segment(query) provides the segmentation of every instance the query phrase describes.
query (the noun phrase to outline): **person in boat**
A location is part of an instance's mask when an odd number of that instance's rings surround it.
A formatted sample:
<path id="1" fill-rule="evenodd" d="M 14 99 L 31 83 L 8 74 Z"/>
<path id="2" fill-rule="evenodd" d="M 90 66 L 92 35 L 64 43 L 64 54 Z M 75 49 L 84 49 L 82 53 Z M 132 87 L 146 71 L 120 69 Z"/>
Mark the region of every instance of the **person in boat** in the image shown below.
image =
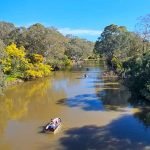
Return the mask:
<path id="1" fill-rule="evenodd" d="M 61 119 L 59 118 L 53 118 L 55 119 L 51 119 L 51 121 L 47 124 L 45 128 L 46 130 L 50 130 L 50 131 L 54 130 L 60 125 L 61 121 Z"/>
<path id="2" fill-rule="evenodd" d="M 55 129 L 56 125 L 50 122 L 50 124 L 49 122 L 45 129 L 48 130 Z"/>
<path id="3" fill-rule="evenodd" d="M 56 128 L 56 124 L 51 124 L 50 128 L 55 129 Z"/>
<path id="4" fill-rule="evenodd" d="M 56 118 L 51 120 L 51 124 L 57 125 L 56 126 L 60 124 L 61 120 L 60 118 Z"/>
<path id="5" fill-rule="evenodd" d="M 88 75 L 84 74 L 84 78 L 88 77 L 86 76 Z"/>
<path id="6" fill-rule="evenodd" d="M 54 124 L 51 120 L 51 122 L 47 124 L 45 129 L 48 130 L 55 129 L 56 128 L 56 124 Z"/>
<path id="7" fill-rule="evenodd" d="M 52 123 L 54 124 L 58 124 L 60 122 L 60 118 L 54 118 L 56 119 L 52 119 Z"/>

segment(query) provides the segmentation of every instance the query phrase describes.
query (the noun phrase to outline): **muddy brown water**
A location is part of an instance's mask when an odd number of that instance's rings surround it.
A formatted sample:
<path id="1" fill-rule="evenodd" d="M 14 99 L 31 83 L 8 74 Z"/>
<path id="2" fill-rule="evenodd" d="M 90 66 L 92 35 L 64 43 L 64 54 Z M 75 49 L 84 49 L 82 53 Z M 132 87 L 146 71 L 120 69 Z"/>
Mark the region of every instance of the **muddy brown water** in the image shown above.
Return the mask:
<path id="1" fill-rule="evenodd" d="M 142 111 L 132 106 L 129 102 L 130 94 L 126 88 L 120 84 L 114 79 L 102 78 L 103 69 L 98 66 L 91 66 L 79 70 L 54 72 L 51 77 L 28 82 L 18 85 L 10 87 L 4 92 L 4 96 L 0 96 L 0 150 L 98 150 L 103 149 L 107 150 L 126 149 L 150 149 L 150 137 L 149 118 L 145 116 Z M 50 118 L 59 117 L 62 119 L 62 125 L 56 133 L 43 133 L 42 130 L 44 125 L 50 121 Z M 83 76 L 86 71 L 88 77 L 84 78 Z"/>

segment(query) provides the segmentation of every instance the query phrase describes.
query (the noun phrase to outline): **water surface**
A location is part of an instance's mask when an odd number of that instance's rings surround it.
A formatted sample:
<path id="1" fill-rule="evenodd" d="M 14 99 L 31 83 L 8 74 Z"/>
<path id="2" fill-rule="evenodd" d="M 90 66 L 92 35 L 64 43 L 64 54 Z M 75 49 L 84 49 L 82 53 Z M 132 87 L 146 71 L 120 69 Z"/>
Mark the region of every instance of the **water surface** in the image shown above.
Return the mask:
<path id="1" fill-rule="evenodd" d="M 135 101 L 130 98 L 130 94 L 126 88 L 120 84 L 114 79 L 102 78 L 102 74 L 103 70 L 102 67 L 96 66 L 89 66 L 87 71 L 87 67 L 76 70 L 68 71 L 62 71 L 53 73 L 51 77 L 28 82 L 8 88 L 4 93 L 5 95 L 0 98 L 0 149 L 3 150 L 67 150 L 95 150 L 104 149 L 108 150 L 125 149 L 150 149 L 150 127 L 149 129 L 150 119 L 149 108 L 140 110 L 136 108 L 133 108 L 133 104 L 128 101 Z M 55 134 L 45 134 L 41 132 L 43 127 L 50 119 L 56 117 L 60 117 L 63 121 L 61 129 Z M 84 78 L 83 76 L 86 71 L 88 77 Z"/>

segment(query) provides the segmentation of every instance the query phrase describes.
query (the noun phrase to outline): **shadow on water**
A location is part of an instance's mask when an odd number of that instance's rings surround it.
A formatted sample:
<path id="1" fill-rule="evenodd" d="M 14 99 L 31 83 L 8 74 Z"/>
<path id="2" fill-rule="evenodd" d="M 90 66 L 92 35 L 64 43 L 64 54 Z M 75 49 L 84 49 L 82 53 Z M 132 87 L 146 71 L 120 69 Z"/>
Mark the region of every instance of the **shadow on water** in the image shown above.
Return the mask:
<path id="1" fill-rule="evenodd" d="M 117 91 L 113 93 L 114 95 L 108 95 L 108 93 L 105 93 L 106 91 L 101 91 L 100 93 L 94 94 L 88 94 L 78 95 L 72 98 L 64 99 L 62 99 L 58 100 L 56 104 L 69 106 L 70 107 L 77 107 L 83 109 L 85 111 L 107 111 L 111 110 L 116 111 L 125 111 L 124 109 L 120 109 L 127 106 L 128 104 L 127 99 L 128 101 L 128 97 L 127 93 L 124 93 L 118 94 L 118 91 Z M 106 90 L 112 94 L 112 90 Z M 124 95 L 124 99 L 123 97 Z"/>
<path id="2" fill-rule="evenodd" d="M 139 112 L 138 110 L 138 112 L 134 114 L 134 117 L 138 119 L 142 124 L 143 122 L 143 125 L 147 128 L 149 128 L 150 126 L 150 108 L 141 108 Z"/>
<path id="3" fill-rule="evenodd" d="M 136 93 L 132 93 L 131 97 L 128 99 L 128 101 L 132 107 L 137 108 L 138 108 L 138 110 L 134 115 L 134 117 L 138 119 L 142 124 L 143 122 L 143 124 L 146 128 L 150 127 L 150 101 L 143 99 L 143 98 L 136 95 L 134 94 Z"/>
<path id="4" fill-rule="evenodd" d="M 104 110 L 104 108 L 102 102 L 98 100 L 96 95 L 94 94 L 81 94 L 83 95 L 78 95 L 72 98 L 64 99 L 60 99 L 58 102 L 57 100 L 57 104 L 64 105 L 66 105 L 70 107 L 79 107 L 84 110 L 87 111 L 99 111 Z"/>
<path id="5" fill-rule="evenodd" d="M 61 99 L 57 101 L 57 104 L 61 105 L 65 105 L 71 107 L 78 107 L 84 110 L 85 111 L 100 111 L 109 110 L 120 111 L 122 110 L 117 108 L 121 107 L 125 107 L 128 106 L 128 100 L 130 96 L 130 95 L 127 91 L 120 88 L 116 88 L 118 89 L 112 87 L 106 88 L 103 87 L 103 90 L 97 91 L 96 93 L 92 94 L 83 94 L 79 95 L 69 98 L 65 99 Z"/>
<path id="6" fill-rule="evenodd" d="M 41 134 L 45 134 L 46 132 L 44 130 L 45 126 L 40 126 L 39 129 L 38 133 Z"/>
<path id="7" fill-rule="evenodd" d="M 64 105 L 71 107 L 78 107 L 84 110 L 85 111 L 102 111 L 107 109 L 108 110 L 113 110 L 117 111 L 117 107 L 124 107 L 128 106 L 128 100 L 130 96 L 129 92 L 122 86 L 117 82 L 115 81 L 111 82 L 113 81 L 106 80 L 105 82 L 101 80 L 95 79 L 97 80 L 93 80 L 89 79 L 88 82 L 93 90 L 94 88 L 95 90 L 96 91 L 91 94 L 86 94 L 76 95 L 76 96 L 65 99 L 61 99 L 57 101 L 57 104 Z"/>
<path id="8" fill-rule="evenodd" d="M 66 131 L 64 137 L 60 138 L 60 143 L 64 148 L 66 150 L 101 150 L 99 149 L 106 150 L 132 150 L 134 149 L 139 150 L 143 150 L 144 148 L 148 149 L 149 147 L 148 147 L 150 143 L 150 129 L 144 129 L 142 125 L 142 124 L 137 123 L 137 120 L 133 118 L 133 116 L 128 115 L 123 117 L 122 117 L 117 120 L 112 121 L 111 123 L 105 126 L 101 127 L 93 125 L 85 126 L 84 126 L 80 128 L 73 128 Z"/>
<path id="9" fill-rule="evenodd" d="M 132 93 L 130 99 L 129 97 L 128 102 L 134 107 L 148 107 L 149 106 L 150 108 L 150 101 L 143 98 L 137 95 L 139 94 L 136 93 Z"/>
<path id="10" fill-rule="evenodd" d="M 114 106 L 123 107 L 127 107 L 128 105 L 128 100 L 130 96 L 130 95 L 131 94 L 126 91 L 119 89 L 115 89 L 115 87 L 113 91 L 110 87 L 110 89 L 105 89 L 105 91 L 101 91 L 97 93 L 97 96 L 100 97 L 100 98 L 103 103 L 103 105 L 107 106 L 111 106 L 113 108 Z"/>

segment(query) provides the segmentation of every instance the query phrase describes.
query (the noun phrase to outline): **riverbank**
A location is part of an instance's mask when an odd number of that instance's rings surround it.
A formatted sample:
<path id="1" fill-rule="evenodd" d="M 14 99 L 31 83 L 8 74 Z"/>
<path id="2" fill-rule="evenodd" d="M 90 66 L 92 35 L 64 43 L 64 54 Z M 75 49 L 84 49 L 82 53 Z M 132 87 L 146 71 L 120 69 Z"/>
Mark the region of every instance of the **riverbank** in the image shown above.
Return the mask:
<path id="1" fill-rule="evenodd" d="M 129 96 L 130 96 L 126 88 L 116 81 L 104 80 L 102 77 L 103 67 L 87 65 L 79 70 L 65 71 L 59 71 L 52 73 L 51 77 L 43 78 L 30 82 L 26 82 L 20 85 L 11 87 L 4 91 L 4 95 L 1 97 L 0 106 L 0 138 L 1 140 L 0 149 L 21 149 L 25 150 L 50 149 L 63 149 L 61 150 L 69 149 L 73 150 L 80 149 L 109 149 L 108 144 L 116 149 L 123 149 L 122 143 L 125 143 L 128 149 L 138 149 L 138 143 L 149 142 L 150 136 L 149 127 L 145 128 L 148 122 L 149 115 L 138 109 L 130 107 L 131 106 L 128 102 Z M 44 125 L 51 119 L 59 116 L 62 120 L 62 126 L 60 130 L 57 134 L 47 134 L 41 133 L 43 124 Z M 81 78 L 87 67 L 90 69 L 87 72 L 88 78 Z"/>
<path id="2" fill-rule="evenodd" d="M 25 81 L 21 79 L 13 78 L 9 79 L 11 80 L 6 80 L 6 84 L 5 82 L 7 88 L 7 86 L 11 86 L 17 84 L 24 83 Z"/>
<path id="3" fill-rule="evenodd" d="M 102 75 L 103 78 L 112 78 L 119 79 L 120 78 L 118 74 L 117 75 L 114 71 L 110 70 L 111 71 L 106 70 L 108 71 L 104 71 Z"/>
<path id="4" fill-rule="evenodd" d="M 54 72 L 67 70 L 71 70 L 75 68 L 76 68 L 76 66 L 80 68 L 83 66 L 84 66 L 84 64 L 88 62 L 88 61 L 88 60 L 82 60 L 76 61 L 72 60 L 72 61 L 71 65 L 67 66 L 63 65 L 64 66 L 58 66 L 60 67 L 55 66 L 55 68 L 53 65 L 52 73 Z M 36 80 L 40 78 L 29 79 L 31 80 L 25 80 L 11 77 L 7 77 L 5 80 L 5 84 L 4 89 L 9 88 L 7 87 L 11 86 L 23 83 L 30 81 Z M 43 78 L 48 77 L 46 76 L 44 77 L 40 77 Z M 93 60 L 90 60 L 89 61 L 89 62 L 93 61 Z M 100 61 L 98 60 L 94 60 L 94 61 Z"/>

